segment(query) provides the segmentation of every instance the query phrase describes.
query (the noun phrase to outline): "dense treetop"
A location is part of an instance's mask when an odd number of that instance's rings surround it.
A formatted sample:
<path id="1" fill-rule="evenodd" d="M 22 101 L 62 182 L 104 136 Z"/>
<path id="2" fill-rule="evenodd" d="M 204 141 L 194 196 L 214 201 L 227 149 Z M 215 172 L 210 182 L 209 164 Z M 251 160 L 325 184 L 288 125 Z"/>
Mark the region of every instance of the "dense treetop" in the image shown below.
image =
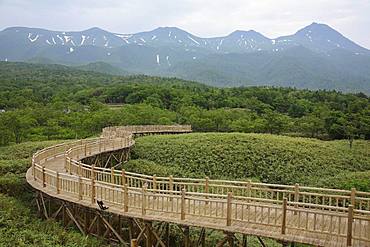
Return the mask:
<path id="1" fill-rule="evenodd" d="M 334 91 L 313 91 L 290 88 L 256 87 L 226 88 L 217 88 L 173 78 L 150 77 L 141 75 L 124 77 L 86 71 L 82 71 L 59 65 L 42 65 L 2 62 L 0 66 L 0 143 L 19 142 L 26 140 L 43 140 L 48 139 L 85 137 L 98 134 L 102 127 L 110 125 L 135 124 L 192 124 L 195 131 L 228 131 L 270 133 L 295 135 L 334 139 L 347 138 L 351 141 L 356 138 L 370 139 L 370 98 L 364 94 L 345 94 Z"/>

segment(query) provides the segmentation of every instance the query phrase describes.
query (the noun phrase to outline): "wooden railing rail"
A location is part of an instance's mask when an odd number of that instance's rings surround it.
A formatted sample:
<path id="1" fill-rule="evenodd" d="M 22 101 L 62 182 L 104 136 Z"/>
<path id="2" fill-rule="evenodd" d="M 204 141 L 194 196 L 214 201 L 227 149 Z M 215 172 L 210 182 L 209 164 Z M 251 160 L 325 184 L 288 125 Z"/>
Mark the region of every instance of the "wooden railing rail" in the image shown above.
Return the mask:
<path id="1" fill-rule="evenodd" d="M 353 228 L 352 220 L 354 220 L 362 225 L 370 225 L 370 211 L 353 210 L 352 205 L 346 209 L 328 206 L 323 206 L 317 210 L 308 209 L 303 206 L 316 206 L 314 205 L 306 205 L 299 202 L 288 202 L 285 197 L 281 204 L 270 204 L 270 200 L 254 198 L 234 197 L 230 191 L 227 195 L 220 195 L 179 191 L 174 191 L 170 194 L 167 190 L 159 190 L 135 187 L 130 188 L 124 185 L 113 184 L 96 180 L 93 191 L 91 180 L 80 176 L 64 174 L 57 176 L 57 172 L 42 167 L 36 163 L 35 170 L 39 172 L 36 178 L 41 181 L 44 176 L 46 186 L 74 196 L 80 200 L 88 200 L 93 196 L 95 200 L 102 200 L 110 205 L 116 205 L 127 212 L 138 210 L 144 215 L 151 211 L 176 214 L 181 220 L 185 220 L 187 215 L 223 220 L 227 226 L 231 226 L 234 222 L 244 222 L 257 225 L 274 227 L 283 234 L 287 234 L 291 231 L 298 230 L 319 234 L 335 236 L 339 239 L 346 239 L 350 237 L 350 241 L 358 241 L 368 245 L 370 241 L 368 232 Z M 295 215 L 295 220 L 289 220 L 291 215 Z M 296 208 L 297 203 L 300 207 Z"/>
<path id="2" fill-rule="evenodd" d="M 346 208 L 355 199 L 355 208 L 362 209 L 366 209 L 370 208 L 370 198 L 361 197 L 357 196 L 357 191 L 354 198 L 352 191 L 308 187 L 292 186 L 272 184 L 268 184 L 238 181 L 215 180 L 199 179 L 173 178 L 172 186 L 174 190 L 180 191 L 184 188 L 187 191 L 200 192 L 205 192 L 207 187 L 208 192 L 216 194 L 226 194 L 231 191 L 234 195 L 251 196 L 258 198 L 262 198 L 281 201 L 285 196 L 290 203 L 290 201 L 301 202 L 309 204 L 316 204 L 333 206 Z M 81 176 L 90 177 L 91 167 L 71 158 L 75 152 L 78 153 L 85 148 L 80 146 L 67 151 L 67 164 L 70 164 L 70 172 L 77 174 L 82 165 L 84 172 Z M 128 172 L 126 172 L 126 181 L 129 187 L 141 187 L 145 184 L 151 189 L 153 186 L 154 177 L 152 176 Z M 96 167 L 97 180 L 120 184 L 122 183 L 122 171 Z M 156 177 L 156 187 L 169 189 L 170 177 Z M 103 151 L 123 148 L 119 145 L 123 141 L 119 139 L 113 139 L 113 143 L 104 145 Z M 91 154 L 97 151 L 96 145 L 101 145 L 98 140 L 87 144 L 87 152 Z M 126 141 L 124 147 L 130 147 L 134 143 Z M 367 196 L 367 193 L 362 193 L 361 196 Z M 106 139 L 102 141 L 106 143 Z"/>
<path id="3" fill-rule="evenodd" d="M 79 200 L 87 200 L 93 203 L 97 200 L 102 200 L 106 203 L 121 208 L 123 212 L 136 212 L 146 216 L 150 211 L 166 213 L 170 218 L 175 216 L 180 220 L 185 220 L 190 216 L 203 217 L 213 219 L 220 224 L 231 226 L 238 221 L 258 226 L 269 226 L 277 232 L 284 235 L 299 230 L 320 235 L 334 237 L 341 241 L 346 241 L 349 247 L 355 242 L 365 246 L 370 245 L 370 192 L 365 192 L 319 188 L 296 185 L 286 185 L 257 183 L 249 181 L 235 181 L 187 178 L 159 177 L 106 168 L 96 167 L 81 163 L 81 159 L 101 153 L 124 148 L 131 148 L 134 143 L 132 134 L 116 138 L 115 134 L 109 135 L 110 131 L 145 131 L 150 133 L 150 128 L 141 126 L 133 128 L 125 127 L 121 129 L 117 127 L 105 129 L 105 135 L 111 138 L 99 138 L 75 141 L 56 145 L 37 152 L 32 159 L 32 172 L 34 179 L 44 187 L 52 190 L 57 194 L 67 194 Z M 53 159 L 62 159 L 67 173 L 60 173 L 43 166 L 45 162 Z M 169 132 L 182 130 L 177 125 L 165 130 Z M 164 131 L 162 126 L 154 126 L 153 131 Z"/>

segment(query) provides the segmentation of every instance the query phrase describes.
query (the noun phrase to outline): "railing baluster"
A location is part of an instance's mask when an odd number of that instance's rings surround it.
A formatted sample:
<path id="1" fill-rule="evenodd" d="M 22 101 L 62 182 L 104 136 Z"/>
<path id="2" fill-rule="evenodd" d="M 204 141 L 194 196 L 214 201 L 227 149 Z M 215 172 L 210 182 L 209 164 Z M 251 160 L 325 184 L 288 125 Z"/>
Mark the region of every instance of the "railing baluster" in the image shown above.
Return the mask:
<path id="1" fill-rule="evenodd" d="M 284 197 L 283 202 L 282 215 L 282 219 L 281 232 L 283 235 L 286 234 L 286 224 L 287 208 L 287 199 L 285 198 Z"/>
<path id="2" fill-rule="evenodd" d="M 229 226 L 231 225 L 232 208 L 232 192 L 228 192 L 227 199 L 227 208 L 226 221 L 226 225 Z"/>
<path id="3" fill-rule="evenodd" d="M 353 205 L 349 205 L 348 209 L 347 226 L 347 246 L 352 246 L 352 235 L 353 219 Z"/>
<path id="4" fill-rule="evenodd" d="M 146 207 L 147 193 L 147 189 L 145 184 L 142 188 L 142 215 L 146 215 Z"/>
<path id="5" fill-rule="evenodd" d="M 185 189 L 182 189 L 181 192 L 181 220 L 185 220 L 186 205 L 185 196 L 186 194 Z"/>

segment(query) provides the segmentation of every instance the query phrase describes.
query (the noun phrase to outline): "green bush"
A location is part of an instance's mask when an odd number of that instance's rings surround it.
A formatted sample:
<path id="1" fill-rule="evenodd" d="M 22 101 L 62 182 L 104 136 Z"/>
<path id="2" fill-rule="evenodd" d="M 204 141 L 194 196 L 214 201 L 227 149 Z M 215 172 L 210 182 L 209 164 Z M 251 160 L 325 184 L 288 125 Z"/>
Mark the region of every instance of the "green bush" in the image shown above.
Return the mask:
<path id="1" fill-rule="evenodd" d="M 29 204 L 15 198 L 0 193 L 0 246 L 6 247 L 21 246 L 72 246 L 76 247 L 79 246 L 103 246 L 102 243 L 91 237 L 85 237 L 75 231 L 65 231 L 61 225 L 55 221 L 51 220 L 44 221 L 36 217 Z"/>
<path id="2" fill-rule="evenodd" d="M 263 134 L 221 133 L 193 133 L 183 135 L 149 136 L 138 138 L 133 151 L 133 157 L 148 160 L 161 165 L 161 170 L 164 165 L 172 170 L 179 171 L 188 176 L 197 177 L 208 176 L 212 178 L 238 179 L 256 178 L 264 182 L 288 184 L 299 183 L 309 185 L 316 185 L 318 180 L 336 175 L 334 174 L 364 171 L 370 170 L 370 157 L 368 153 L 369 141 L 355 141 L 351 150 L 346 141 L 322 141 L 315 139 L 291 137 Z"/>

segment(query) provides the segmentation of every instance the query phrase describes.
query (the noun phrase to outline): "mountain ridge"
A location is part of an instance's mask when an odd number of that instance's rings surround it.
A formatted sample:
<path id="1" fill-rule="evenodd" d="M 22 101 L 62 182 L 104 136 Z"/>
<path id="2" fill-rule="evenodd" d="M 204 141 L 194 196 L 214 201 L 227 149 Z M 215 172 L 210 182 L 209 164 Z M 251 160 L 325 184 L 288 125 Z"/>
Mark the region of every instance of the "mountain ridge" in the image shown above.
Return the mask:
<path id="1" fill-rule="evenodd" d="M 105 70 L 116 73 L 120 71 L 96 62 L 104 62 L 132 74 L 136 73 L 163 76 L 172 76 L 199 81 L 219 86 L 262 85 L 279 84 L 313 89 L 319 88 L 370 92 L 370 51 L 347 38 L 328 25 L 315 22 L 300 29 L 293 34 L 272 39 L 254 30 L 236 30 L 224 36 L 218 37 L 203 38 L 176 27 L 159 27 L 149 31 L 130 34 L 113 33 L 97 27 L 93 27 L 82 31 L 55 31 L 39 28 L 17 27 L 10 27 L 0 31 L 0 61 L 42 61 L 75 66 L 83 66 L 92 63 L 91 67 L 100 71 Z"/>

